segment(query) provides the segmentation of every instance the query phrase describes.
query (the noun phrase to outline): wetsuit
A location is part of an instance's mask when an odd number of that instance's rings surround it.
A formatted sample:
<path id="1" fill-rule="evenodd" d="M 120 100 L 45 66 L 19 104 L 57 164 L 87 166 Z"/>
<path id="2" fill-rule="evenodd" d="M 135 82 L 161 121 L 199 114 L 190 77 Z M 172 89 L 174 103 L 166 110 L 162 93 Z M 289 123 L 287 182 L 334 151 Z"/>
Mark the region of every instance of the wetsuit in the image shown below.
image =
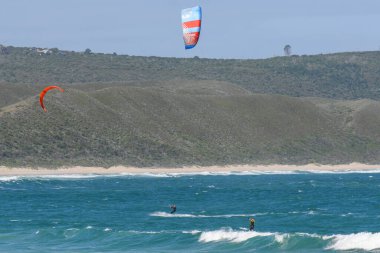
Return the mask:
<path id="1" fill-rule="evenodd" d="M 250 219 L 250 225 L 249 230 L 251 231 L 255 230 L 254 229 L 255 220 L 254 219 Z"/>
<path id="2" fill-rule="evenodd" d="M 172 211 L 170 213 L 172 214 L 176 212 L 176 206 L 171 206 Z"/>

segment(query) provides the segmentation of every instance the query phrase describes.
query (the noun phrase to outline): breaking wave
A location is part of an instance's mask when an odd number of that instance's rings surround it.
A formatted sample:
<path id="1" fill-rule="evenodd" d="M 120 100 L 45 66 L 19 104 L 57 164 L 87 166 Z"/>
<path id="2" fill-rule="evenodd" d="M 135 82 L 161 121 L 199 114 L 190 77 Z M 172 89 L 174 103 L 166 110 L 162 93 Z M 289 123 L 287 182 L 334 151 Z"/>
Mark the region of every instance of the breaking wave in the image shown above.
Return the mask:
<path id="1" fill-rule="evenodd" d="M 234 230 L 230 228 L 222 228 L 222 229 L 211 231 L 205 231 L 200 234 L 198 241 L 202 243 L 222 242 L 239 243 L 247 241 L 254 238 L 263 237 L 269 237 L 272 241 L 281 244 L 285 249 L 288 242 L 291 240 L 294 247 L 298 242 L 301 246 L 303 240 L 308 239 L 313 239 L 325 245 L 324 249 L 329 250 L 367 250 L 365 251 L 380 249 L 380 233 L 363 232 L 344 235 L 340 234 L 332 235 L 323 235 L 304 233 L 290 233 L 268 232 L 245 231 L 241 230 Z"/>
<path id="2" fill-rule="evenodd" d="M 351 250 L 356 249 L 367 250 L 371 250 L 380 249 L 380 233 L 361 232 L 359 233 L 345 235 L 341 235 L 341 234 L 329 236 L 324 236 L 323 239 L 332 239 L 331 244 L 326 249 L 343 250 Z"/>
<path id="3" fill-rule="evenodd" d="M 225 229 L 219 229 L 221 230 L 202 232 L 201 234 L 198 241 L 201 242 L 207 243 L 209 242 L 213 242 L 228 241 L 236 243 L 242 242 L 252 238 L 257 237 L 275 236 L 276 234 L 277 233 L 266 232 L 244 231 L 235 231 L 229 228 Z"/>
<path id="4" fill-rule="evenodd" d="M 165 212 L 154 212 L 148 215 L 155 217 L 174 218 L 223 218 L 240 217 L 244 217 L 257 216 L 264 215 L 267 213 L 248 214 L 235 214 L 215 215 L 210 215 L 190 214 L 172 214 Z"/>

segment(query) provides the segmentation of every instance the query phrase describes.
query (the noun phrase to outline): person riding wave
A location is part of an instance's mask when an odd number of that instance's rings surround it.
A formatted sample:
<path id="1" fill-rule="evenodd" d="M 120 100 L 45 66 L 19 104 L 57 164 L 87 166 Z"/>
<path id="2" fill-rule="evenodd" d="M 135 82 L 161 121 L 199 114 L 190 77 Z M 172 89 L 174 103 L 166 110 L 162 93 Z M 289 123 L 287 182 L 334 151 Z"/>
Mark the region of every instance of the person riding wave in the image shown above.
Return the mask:
<path id="1" fill-rule="evenodd" d="M 171 210 L 170 214 L 174 214 L 175 213 L 177 208 L 176 209 L 176 205 L 172 205 L 170 206 Z"/>
<path id="2" fill-rule="evenodd" d="M 250 218 L 249 222 L 250 220 L 250 224 L 249 229 L 251 231 L 254 231 L 255 219 L 254 218 Z"/>

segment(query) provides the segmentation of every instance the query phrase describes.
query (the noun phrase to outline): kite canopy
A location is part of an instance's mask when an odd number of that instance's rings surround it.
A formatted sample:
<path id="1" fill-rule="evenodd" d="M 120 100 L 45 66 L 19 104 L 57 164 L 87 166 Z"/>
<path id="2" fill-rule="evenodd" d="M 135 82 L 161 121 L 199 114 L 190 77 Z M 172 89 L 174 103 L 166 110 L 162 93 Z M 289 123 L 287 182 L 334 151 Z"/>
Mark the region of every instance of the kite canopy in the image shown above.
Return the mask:
<path id="1" fill-rule="evenodd" d="M 201 27 L 202 13 L 201 7 L 200 6 L 196 6 L 196 7 L 185 9 L 182 10 L 182 20 L 183 36 L 185 45 L 185 49 L 190 49 L 196 46 L 197 43 L 199 39 Z"/>
<path id="2" fill-rule="evenodd" d="M 47 112 L 47 111 L 44 105 L 43 101 L 46 94 L 49 90 L 56 89 L 61 90 L 59 91 L 64 92 L 64 90 L 58 86 L 49 86 L 45 88 L 40 94 L 40 104 L 44 111 Z"/>

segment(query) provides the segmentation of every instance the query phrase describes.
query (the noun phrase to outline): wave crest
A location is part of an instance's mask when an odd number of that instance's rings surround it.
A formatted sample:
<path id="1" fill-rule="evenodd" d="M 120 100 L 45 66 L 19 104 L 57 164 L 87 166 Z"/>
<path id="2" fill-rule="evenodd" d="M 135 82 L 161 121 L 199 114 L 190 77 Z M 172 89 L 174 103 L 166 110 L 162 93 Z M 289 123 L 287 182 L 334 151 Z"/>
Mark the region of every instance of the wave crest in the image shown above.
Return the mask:
<path id="1" fill-rule="evenodd" d="M 16 176 L 1 176 L 0 179 L 0 183 L 1 181 L 4 182 L 11 181 L 15 181 L 20 179 L 20 177 Z"/>
<path id="2" fill-rule="evenodd" d="M 277 235 L 275 233 L 267 232 L 245 231 L 235 231 L 230 228 L 225 228 L 220 230 L 212 231 L 202 232 L 200 236 L 198 241 L 206 243 L 211 242 L 228 241 L 232 242 L 237 243 L 245 241 L 254 237 L 273 236 Z M 278 237 L 279 240 L 283 240 L 283 238 Z"/>
<path id="3" fill-rule="evenodd" d="M 246 231 L 239 230 L 237 231 L 230 228 L 222 228 L 222 229 L 211 231 L 205 231 L 200 234 L 198 241 L 204 243 L 225 241 L 227 242 L 238 243 L 243 242 L 256 237 L 272 237 L 274 242 L 285 245 L 288 240 L 302 240 L 302 238 L 314 238 L 323 242 L 324 242 L 326 250 L 364 250 L 368 251 L 373 250 L 380 249 L 380 232 L 375 233 L 365 232 L 356 233 L 344 235 L 340 234 L 332 235 L 323 235 L 304 233 L 290 233 L 268 232 Z"/>
<path id="4" fill-rule="evenodd" d="M 323 239 L 327 240 L 328 239 L 332 239 L 332 243 L 331 245 L 327 247 L 327 249 L 340 250 L 351 250 L 355 249 L 370 250 L 380 249 L 380 233 L 361 232 L 355 234 L 341 235 L 323 236 Z"/>

